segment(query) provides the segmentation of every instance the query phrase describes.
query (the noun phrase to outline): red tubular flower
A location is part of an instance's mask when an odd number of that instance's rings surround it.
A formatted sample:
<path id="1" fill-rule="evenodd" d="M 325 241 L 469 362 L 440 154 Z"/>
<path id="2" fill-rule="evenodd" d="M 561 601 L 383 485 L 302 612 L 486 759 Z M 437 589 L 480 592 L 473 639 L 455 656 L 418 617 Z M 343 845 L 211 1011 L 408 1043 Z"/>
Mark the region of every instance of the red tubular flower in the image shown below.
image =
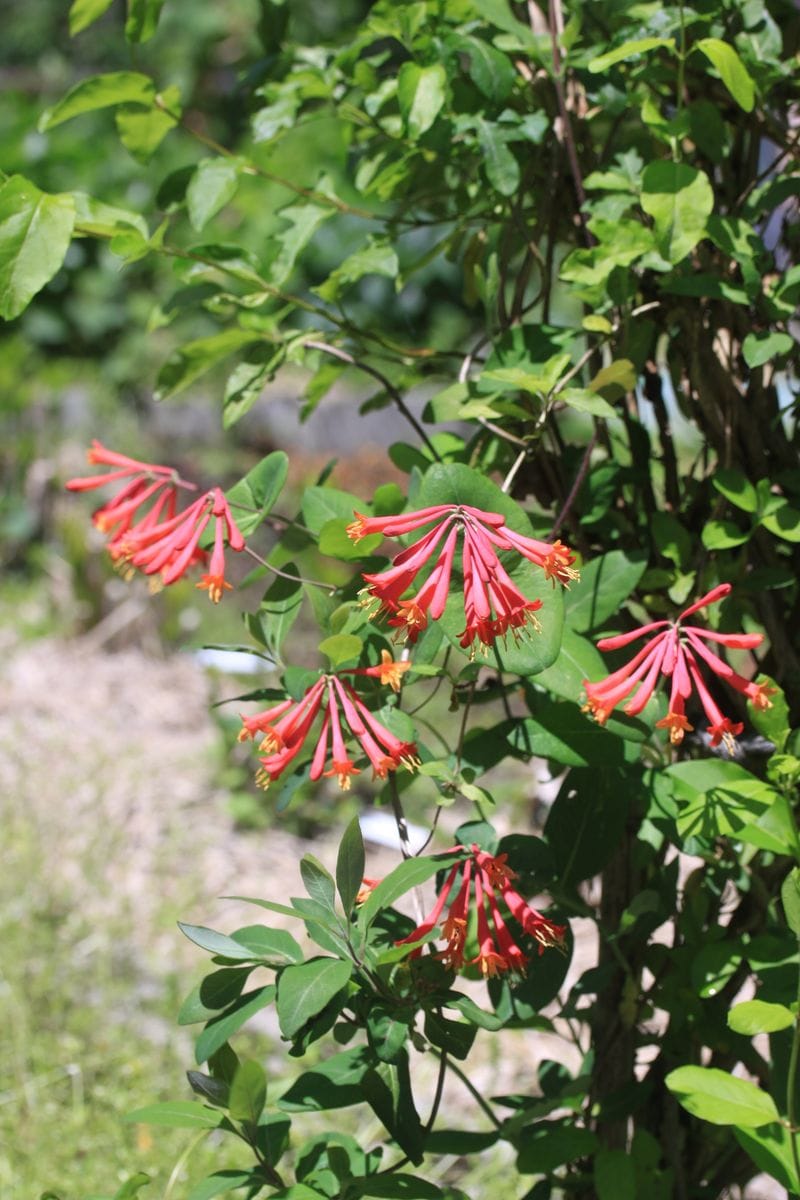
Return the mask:
<path id="1" fill-rule="evenodd" d="M 265 789 L 281 775 L 302 749 L 318 715 L 322 714 L 322 722 L 311 762 L 310 778 L 315 781 L 322 777 L 336 777 L 342 790 L 349 790 L 351 777 L 361 772 L 347 754 L 346 735 L 351 734 L 373 767 L 373 778 L 383 778 L 401 765 L 412 770 L 418 763 L 416 745 L 398 739 L 366 707 L 350 684 L 329 673 L 320 677 L 306 692 L 300 701 L 285 700 L 272 708 L 250 717 L 243 717 L 239 740 L 263 735 L 259 749 L 265 753 L 255 780 Z"/>
<path id="2" fill-rule="evenodd" d="M 514 551 L 543 569 L 546 578 L 566 584 L 578 578 L 572 553 L 559 541 L 551 544 L 518 534 L 507 527 L 504 516 L 465 505 L 440 505 L 408 513 L 377 518 L 357 514 L 347 531 L 353 541 L 377 532 L 387 537 L 404 536 L 432 523 L 434 527 L 398 554 L 385 572 L 363 575 L 366 582 L 364 605 L 376 605 L 374 613 L 390 613 L 389 624 L 413 644 L 431 621 L 441 618 L 448 598 L 459 538 L 462 544 L 461 565 L 466 625 L 460 640 L 465 649 L 477 643 L 484 648 L 509 633 L 519 641 L 529 628 L 540 629 L 534 614 L 542 605 L 541 599 L 528 599 L 519 591 L 498 558 L 498 551 Z M 417 576 L 437 555 L 426 580 L 411 597 L 405 594 L 416 586 Z"/>
<path id="3" fill-rule="evenodd" d="M 85 490 L 117 482 L 124 483 L 117 495 L 94 513 L 93 520 L 97 527 L 110 534 L 108 549 L 115 564 L 130 572 L 136 567 L 151 576 L 159 575 L 161 584 L 168 585 L 182 577 L 191 566 L 207 562 L 208 555 L 199 543 L 209 523 L 214 520 L 214 545 L 208 569 L 197 585 L 207 591 L 210 599 L 216 603 L 231 585 L 224 579 L 225 547 L 237 552 L 245 548 L 244 538 L 234 520 L 221 488 L 215 487 L 180 512 L 176 512 L 179 489 L 197 490 L 196 485 L 184 480 L 170 467 L 142 462 L 109 450 L 95 440 L 88 454 L 89 462 L 113 466 L 117 469 L 101 475 L 71 479 L 66 486 L 71 490 Z"/>
<path id="4" fill-rule="evenodd" d="M 507 855 L 492 856 L 474 844 L 468 850 L 463 846 L 455 846 L 448 854 L 460 852 L 467 854 L 466 860 L 451 867 L 430 914 L 406 937 L 398 941 L 396 945 L 411 945 L 429 937 L 439 924 L 446 947 L 435 955 L 450 969 L 458 971 L 465 965 L 478 965 L 486 979 L 511 971 L 524 976 L 530 959 L 518 945 L 501 912 L 497 896 L 524 931 L 538 942 L 540 955 L 546 947 L 563 948 L 566 927 L 557 925 L 530 907 L 511 884 L 516 875 L 507 865 Z M 465 961 L 464 952 L 471 911 L 475 914 L 478 954 Z M 460 872 L 461 880 L 456 896 L 451 900 L 451 893 Z M 409 957 L 418 957 L 423 949 L 415 945 Z"/>
<path id="5" fill-rule="evenodd" d="M 686 716 L 684 705 L 694 690 L 708 719 L 712 747 L 723 743 L 732 754 L 735 736 L 742 732 L 743 725 L 724 716 L 711 695 L 700 669 L 702 662 L 719 678 L 743 695 L 759 709 L 769 708 L 774 689 L 748 681 L 736 672 L 708 646 L 708 642 L 736 649 L 755 649 L 763 640 L 763 634 L 723 634 L 685 623 L 686 618 L 708 605 L 719 601 L 731 592 L 731 584 L 721 584 L 684 610 L 674 622 L 660 620 L 618 636 L 601 639 L 597 644 L 600 650 L 619 649 L 648 634 L 655 633 L 628 663 L 598 682 L 584 681 L 588 708 L 599 724 L 604 724 L 612 710 L 638 685 L 622 711 L 632 716 L 641 712 L 652 695 L 660 676 L 672 679 L 668 715 L 655 723 L 656 727 L 668 729 L 672 744 L 680 744 L 685 733 L 693 729 Z"/>

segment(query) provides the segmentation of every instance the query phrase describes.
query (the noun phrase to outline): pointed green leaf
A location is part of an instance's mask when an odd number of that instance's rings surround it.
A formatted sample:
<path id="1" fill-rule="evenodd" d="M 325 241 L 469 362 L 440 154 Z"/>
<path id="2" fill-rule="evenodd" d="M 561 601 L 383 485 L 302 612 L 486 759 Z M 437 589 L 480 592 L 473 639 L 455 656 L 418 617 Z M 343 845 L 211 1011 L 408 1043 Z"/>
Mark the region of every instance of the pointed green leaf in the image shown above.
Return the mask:
<path id="1" fill-rule="evenodd" d="M 230 1116 L 234 1120 L 244 1121 L 254 1125 L 259 1119 L 266 1103 L 267 1089 L 266 1077 L 262 1067 L 254 1060 L 246 1060 L 239 1065 L 230 1088 L 228 1107 Z"/>
<path id="2" fill-rule="evenodd" d="M 70 194 L 50 195 L 42 192 L 22 176 L 16 175 L 7 179 L 0 188 L 0 316 L 7 320 L 17 317 L 26 307 L 35 294 L 49 282 L 61 267 L 71 239 L 75 218 L 75 202 Z"/>
<path id="3" fill-rule="evenodd" d="M 135 72 L 122 71 L 92 76 L 83 80 L 72 88 L 62 99 L 42 114 L 39 121 L 39 129 L 43 132 L 84 113 L 121 104 L 137 104 L 146 107 L 152 107 L 156 93 L 154 84 L 148 76 Z"/>
<path id="4" fill-rule="evenodd" d="M 208 1176 L 194 1187 L 188 1195 L 187 1200 L 211 1200 L 215 1197 L 230 1191 L 247 1186 L 261 1186 L 263 1182 L 263 1176 L 259 1169 L 254 1172 L 231 1169 L 221 1171 Z"/>
<path id="5" fill-rule="evenodd" d="M 568 626 L 579 632 L 586 632 L 601 627 L 607 619 L 618 612 L 621 606 L 636 587 L 647 565 L 647 558 L 644 553 L 613 550 L 605 554 L 590 559 L 588 563 L 582 565 L 579 580 L 571 584 L 564 597 L 565 619 Z"/>
<path id="6" fill-rule="evenodd" d="M 317 1015 L 346 985 L 351 976 L 352 964 L 338 959 L 318 957 L 296 966 L 288 967 L 279 975 L 277 1005 L 280 1028 L 284 1037 L 292 1038 L 308 1020 Z"/>
<path id="7" fill-rule="evenodd" d="M 588 65 L 588 70 L 593 73 L 601 73 L 617 63 L 624 60 L 647 53 L 652 50 L 663 47 L 674 49 L 675 43 L 674 38 L 648 37 L 646 38 L 627 41 L 614 49 L 603 54 L 591 60 Z"/>
<path id="8" fill-rule="evenodd" d="M 250 536 L 261 523 L 264 517 L 270 512 L 282 490 L 288 475 L 288 456 L 283 450 L 277 450 L 270 453 L 248 472 L 246 476 L 226 492 L 226 497 L 233 510 L 233 514 L 238 526 L 245 537 Z"/>
<path id="9" fill-rule="evenodd" d="M 241 160 L 227 157 L 217 157 L 201 160 L 197 165 L 188 186 L 186 194 L 187 209 L 191 224 L 198 231 L 202 230 L 206 223 L 232 199 L 237 190 L 242 164 Z"/>
<path id="10" fill-rule="evenodd" d="M 127 0 L 127 7 L 128 11 L 125 26 L 125 36 L 128 41 L 134 43 L 142 43 L 150 39 L 155 32 L 164 0 Z"/>
<path id="11" fill-rule="evenodd" d="M 311 854 L 307 852 L 300 861 L 300 873 L 305 887 L 310 898 L 322 906 L 326 913 L 334 914 L 335 910 L 335 885 L 334 880 L 329 871 Z"/>
<path id="12" fill-rule="evenodd" d="M 197 1039 L 195 1047 L 195 1059 L 198 1064 L 205 1062 L 210 1058 L 254 1015 L 273 1001 L 276 991 L 275 985 L 270 984 L 244 994 L 232 1006 L 210 1021 Z"/>
<path id="13" fill-rule="evenodd" d="M 397 97 L 409 137 L 416 140 L 431 127 L 443 106 L 446 94 L 446 71 L 440 63 L 427 67 L 421 67 L 413 62 L 406 62 L 401 67 L 398 76 Z"/>
<path id="14" fill-rule="evenodd" d="M 336 878 L 337 886 L 345 914 L 349 916 L 362 883 L 365 866 L 365 857 L 364 844 L 358 817 L 356 815 L 347 827 L 340 843 L 336 867 Z"/>
<path id="15" fill-rule="evenodd" d="M 439 870 L 444 870 L 461 860 L 462 855 L 441 857 L 416 857 L 405 860 L 392 870 L 371 892 L 359 910 L 359 926 L 363 929 L 367 929 L 378 913 L 383 909 L 389 907 L 404 894 L 428 880 Z"/>
<path id="16" fill-rule="evenodd" d="M 483 156 L 483 168 L 490 184 L 503 196 L 510 196 L 515 194 L 519 186 L 521 177 L 518 161 L 496 125 L 479 118 L 478 125 L 478 136 Z"/>
<path id="17" fill-rule="evenodd" d="M 71 36 L 74 36 L 92 24 L 110 8 L 114 0 L 73 0 L 69 13 L 69 29 Z"/>
<path id="18" fill-rule="evenodd" d="M 238 328 L 232 328 L 216 334 L 186 343 L 172 354 L 159 372 L 156 386 L 155 399 L 159 401 L 167 399 L 182 391 L 203 374 L 238 350 L 262 340 L 260 333 Z"/>
<path id="19" fill-rule="evenodd" d="M 218 1127 L 224 1119 L 224 1114 L 192 1101 L 170 1101 L 143 1107 L 127 1114 L 123 1118 L 126 1122 L 174 1127 L 179 1128 L 210 1129 Z"/>
<path id="20" fill-rule="evenodd" d="M 734 47 L 718 38 L 704 38 L 696 42 L 693 48 L 701 51 L 717 70 L 724 84 L 734 99 L 744 111 L 751 112 L 754 106 L 755 90 L 753 81 Z"/>

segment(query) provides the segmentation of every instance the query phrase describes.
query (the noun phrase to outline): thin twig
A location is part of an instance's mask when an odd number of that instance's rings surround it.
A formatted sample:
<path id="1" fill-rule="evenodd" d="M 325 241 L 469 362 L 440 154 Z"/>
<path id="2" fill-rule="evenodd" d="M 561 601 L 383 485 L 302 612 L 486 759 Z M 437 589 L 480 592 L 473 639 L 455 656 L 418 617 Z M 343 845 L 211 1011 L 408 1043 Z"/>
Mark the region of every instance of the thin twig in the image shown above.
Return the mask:
<path id="1" fill-rule="evenodd" d="M 460 1068 L 456 1063 L 450 1060 L 448 1064 L 450 1070 L 464 1085 L 473 1097 L 477 1104 L 497 1129 L 502 1128 L 502 1122 L 498 1119 L 488 1103 L 478 1091 L 469 1078 Z"/>
<path id="2" fill-rule="evenodd" d="M 561 0 L 548 0 L 548 20 L 551 38 L 554 84 L 562 124 L 563 138 L 566 149 L 578 205 L 578 217 L 587 246 L 594 246 L 595 240 L 587 226 L 584 208 L 586 196 L 569 114 L 564 93 L 562 64 L 558 39 L 563 31 L 563 15 L 561 7 Z"/>
<path id="3" fill-rule="evenodd" d="M 391 397 L 398 409 L 415 431 L 437 462 L 441 462 L 441 458 L 423 428 L 408 408 L 400 392 L 385 375 L 369 364 L 361 361 L 342 349 L 325 342 L 315 340 L 311 340 L 304 343 L 306 348 L 319 350 L 332 356 L 368 374 L 380 382 Z"/>
<path id="4" fill-rule="evenodd" d="M 326 591 L 331 595 L 335 594 L 338 589 L 338 585 L 302 576 L 291 574 L 280 569 L 271 564 L 249 546 L 245 544 L 244 552 L 266 569 L 278 577 L 303 584 L 317 587 Z"/>
<path id="5" fill-rule="evenodd" d="M 597 432 L 595 428 L 588 443 L 580 466 L 572 486 L 561 509 L 554 522 L 547 536 L 551 539 L 559 531 L 570 511 L 590 466 L 591 457 L 597 438 Z"/>
<path id="6" fill-rule="evenodd" d="M 525 446 L 520 452 L 509 470 L 501 486 L 501 491 L 507 494 L 509 493 L 515 477 L 527 457 L 529 447 Z"/>

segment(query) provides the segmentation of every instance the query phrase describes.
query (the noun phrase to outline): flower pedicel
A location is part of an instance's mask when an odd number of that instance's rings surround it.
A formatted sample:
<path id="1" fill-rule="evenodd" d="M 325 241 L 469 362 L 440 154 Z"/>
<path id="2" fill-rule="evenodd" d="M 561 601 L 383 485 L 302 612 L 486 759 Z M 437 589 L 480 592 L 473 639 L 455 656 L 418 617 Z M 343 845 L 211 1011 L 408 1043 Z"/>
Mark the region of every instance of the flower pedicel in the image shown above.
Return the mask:
<path id="1" fill-rule="evenodd" d="M 559 540 L 551 544 L 515 533 L 507 527 L 503 515 L 484 511 L 469 506 L 448 504 L 386 517 L 370 517 L 358 514 L 346 531 L 355 542 L 372 533 L 395 537 L 414 532 L 432 523 L 434 527 L 396 556 L 391 567 L 380 573 L 363 575 L 366 582 L 364 604 L 378 603 L 376 611 L 390 614 L 388 623 L 413 644 L 431 621 L 442 617 L 448 597 L 457 548 L 461 539 L 461 562 L 466 625 L 459 642 L 467 650 L 476 641 L 485 648 L 509 633 L 518 641 L 529 626 L 538 631 L 539 625 L 534 613 L 543 606 L 541 600 L 527 598 L 515 585 L 498 558 L 498 551 L 515 551 L 544 570 L 546 578 L 566 585 L 580 576 L 573 567 L 574 555 Z M 439 555 L 425 581 L 410 598 L 404 595 L 416 585 L 417 576 L 437 551 Z"/>
<path id="2" fill-rule="evenodd" d="M 613 709 L 638 685 L 635 692 L 623 709 L 627 715 L 634 716 L 641 712 L 654 692 L 659 676 L 672 679 L 668 715 L 655 723 L 656 727 L 668 729 L 672 744 L 680 744 L 685 733 L 694 730 L 686 717 L 685 704 L 692 692 L 696 691 L 708 721 L 712 747 L 722 743 L 732 753 L 735 736 L 741 733 L 743 724 L 723 715 L 710 693 L 701 671 L 701 664 L 760 709 L 770 708 L 773 688 L 744 679 L 708 646 L 709 642 L 735 649 L 752 650 L 761 644 L 764 635 L 742 633 L 724 634 L 685 623 L 686 619 L 701 609 L 726 597 L 731 591 L 731 584 L 721 584 L 684 610 L 674 622 L 663 620 L 650 623 L 630 632 L 599 640 L 596 646 L 603 651 L 621 648 L 652 632 L 659 630 L 628 663 L 598 682 L 583 681 L 588 703 L 584 706 L 603 725 Z"/>

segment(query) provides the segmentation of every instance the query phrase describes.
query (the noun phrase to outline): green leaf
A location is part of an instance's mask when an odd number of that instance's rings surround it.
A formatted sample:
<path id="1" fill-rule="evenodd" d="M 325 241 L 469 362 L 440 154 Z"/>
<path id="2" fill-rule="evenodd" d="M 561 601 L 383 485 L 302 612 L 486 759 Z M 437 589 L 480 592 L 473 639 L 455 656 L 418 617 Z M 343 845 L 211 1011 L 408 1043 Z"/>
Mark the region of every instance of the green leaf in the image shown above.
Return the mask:
<path id="1" fill-rule="evenodd" d="M 244 1121 L 254 1125 L 258 1122 L 266 1103 L 267 1089 L 266 1078 L 262 1067 L 254 1060 L 246 1060 L 239 1065 L 230 1088 L 228 1107 L 230 1116 L 234 1120 Z"/>
<path id="2" fill-rule="evenodd" d="M 114 0 L 73 0 L 69 12 L 69 27 L 70 35 L 74 36 L 89 26 L 102 16 L 109 8 Z"/>
<path id="3" fill-rule="evenodd" d="M 302 511 L 304 524 L 315 534 L 319 535 L 325 524 L 335 518 L 347 518 L 348 523 L 352 523 L 355 510 L 363 513 L 365 509 L 365 502 L 354 494 L 332 487 L 312 486 L 304 490 L 302 500 Z"/>
<path id="4" fill-rule="evenodd" d="M 71 193 L 75 206 L 75 220 L 74 233 L 76 237 L 84 235 L 108 237 L 129 227 L 139 232 L 146 239 L 148 235 L 147 224 L 143 217 L 134 212 L 101 202 L 82 192 Z"/>
<path id="5" fill-rule="evenodd" d="M 772 741 L 779 751 L 784 750 L 790 731 L 790 716 L 787 701 L 783 691 L 772 678 L 762 673 L 757 676 L 755 682 L 766 686 L 772 690 L 770 698 L 770 708 L 760 710 L 751 704 L 749 709 L 751 724 L 765 737 Z"/>
<path id="6" fill-rule="evenodd" d="M 289 963 L 303 962 L 303 952 L 295 939 L 287 930 L 272 928 L 260 924 L 237 929 L 232 936 L 232 940 L 250 952 L 252 958 L 265 962 L 269 966 L 279 967 Z"/>
<path id="7" fill-rule="evenodd" d="M 630 798 L 641 789 L 641 774 L 620 768 L 579 768 L 569 772 L 549 813 L 544 832 L 545 838 L 553 851 L 559 882 L 562 886 L 571 886 L 598 873 L 606 865 L 618 844 L 627 820 Z"/>
<path id="8" fill-rule="evenodd" d="M 753 110 L 755 93 L 754 83 L 737 52 L 731 45 L 716 38 L 705 38 L 697 41 L 693 48 L 701 51 L 717 70 L 723 82 L 733 98 L 744 111 L 749 112 Z"/>
<path id="9" fill-rule="evenodd" d="M 208 1176 L 194 1187 L 188 1195 L 187 1200 L 210 1200 L 219 1195 L 242 1187 L 260 1184 L 263 1179 L 260 1171 L 254 1172 L 231 1169 L 221 1171 Z"/>
<path id="10" fill-rule="evenodd" d="M 627 359 L 619 359 L 598 371 L 590 383 L 590 389 L 595 392 L 608 391 L 613 398 L 625 392 L 632 391 L 636 383 L 636 372 L 633 363 Z"/>
<path id="11" fill-rule="evenodd" d="M 751 1158 L 759 1170 L 772 1176 L 792 1194 L 800 1193 L 800 1180 L 795 1172 L 793 1150 L 793 1134 L 782 1125 L 776 1123 L 762 1127 L 757 1130 L 734 1128 L 733 1133 L 737 1141 Z"/>
<path id="12" fill-rule="evenodd" d="M 356 660 L 360 657 L 364 644 L 362 639 L 352 634 L 342 633 L 328 637 L 319 643 L 318 649 L 328 657 L 331 668 L 335 668 L 346 662 Z"/>
<path id="13" fill-rule="evenodd" d="M 736 1125 L 748 1128 L 755 1128 L 780 1119 L 773 1098 L 753 1083 L 716 1068 L 685 1066 L 670 1072 L 665 1081 L 668 1088 L 677 1098 L 680 1104 L 693 1115 L 717 1125 Z"/>
<path id="14" fill-rule="evenodd" d="M 373 1175 L 362 1179 L 356 1178 L 350 1181 L 349 1188 L 353 1189 L 352 1196 L 357 1197 L 373 1197 L 385 1200 L 445 1200 L 446 1194 L 439 1187 L 419 1177 L 401 1173 L 388 1175 Z"/>
<path id="15" fill-rule="evenodd" d="M 519 1137 L 520 1148 L 517 1161 L 517 1170 L 523 1174 L 541 1174 L 548 1173 L 563 1165 L 590 1154 L 599 1144 L 596 1135 L 588 1130 L 576 1127 L 568 1127 L 556 1122 L 544 1121 L 537 1125 L 526 1127 Z"/>
<path id="16" fill-rule="evenodd" d="M 334 1055 L 300 1075 L 287 1089 L 278 1102 L 278 1107 L 288 1112 L 303 1111 L 317 1111 L 346 1107 L 363 1102 L 364 1098 L 361 1088 L 361 1081 L 374 1062 L 373 1054 L 363 1045 Z"/>
<path id="17" fill-rule="evenodd" d="M 790 352 L 795 342 L 789 334 L 777 331 L 764 334 L 749 333 L 742 344 L 742 354 L 748 366 L 752 369 L 759 367 L 774 359 Z"/>
<path id="18" fill-rule="evenodd" d="M 224 157 L 202 159 L 197 165 L 189 183 L 186 194 L 186 200 L 189 219 L 195 230 L 201 231 L 209 220 L 232 199 L 237 190 L 242 163 L 239 159 Z"/>
<path id="19" fill-rule="evenodd" d="M 800 868 L 795 867 L 784 880 L 781 889 L 781 899 L 787 924 L 800 942 Z"/>
<path id="20" fill-rule="evenodd" d="M 178 921 L 179 929 L 195 944 L 215 955 L 231 959 L 249 960 L 253 958 L 253 954 L 240 943 L 228 936 L 203 926 L 196 926 L 184 923 Z"/>
<path id="21" fill-rule="evenodd" d="M 349 962 L 319 956 L 300 965 L 288 967 L 281 973 L 278 984 L 277 1008 L 281 1032 L 285 1038 L 292 1038 L 308 1020 L 317 1015 L 346 985 L 351 976 L 352 966 Z"/>
<path id="22" fill-rule="evenodd" d="M 628 552 L 613 550 L 605 554 L 594 558 L 581 566 L 581 579 L 570 586 L 564 597 L 565 621 L 570 628 L 579 632 L 588 632 L 601 626 L 610 617 L 617 613 L 623 603 L 635 589 L 647 566 L 647 556 L 642 552 Z"/>
<path id="23" fill-rule="evenodd" d="M 444 67 L 440 63 L 423 68 L 412 62 L 405 62 L 398 73 L 397 90 L 398 102 L 408 136 L 414 140 L 422 136 L 433 124 L 445 101 L 447 79 Z"/>
<path id="24" fill-rule="evenodd" d="M 643 210 L 653 218 L 656 240 L 660 254 L 670 263 L 679 263 L 688 255 L 705 233 L 706 221 L 713 209 L 714 197 L 710 182 L 704 173 L 684 163 L 661 160 L 649 163 L 643 172 L 641 202 Z"/>
<path id="25" fill-rule="evenodd" d="M 618 415 L 611 405 L 594 391 L 584 388 L 569 387 L 555 394 L 555 400 L 562 402 L 575 411 L 586 413 L 604 419 L 613 419 Z"/>
<path id="26" fill-rule="evenodd" d="M 741 471 L 730 468 L 717 467 L 711 477 L 712 485 L 735 506 L 748 513 L 755 513 L 758 508 L 758 496 L 754 486 Z"/>
<path id="27" fill-rule="evenodd" d="M 299 615 L 304 595 L 303 586 L 300 581 L 283 576 L 277 576 L 266 590 L 256 614 L 247 614 L 246 623 L 250 634 L 263 644 L 273 657 L 278 658 L 285 638 Z M 294 563 L 286 563 L 282 569 L 289 577 L 296 569 Z"/>
<path id="28" fill-rule="evenodd" d="M 151 1181 L 150 1176 L 143 1173 L 138 1173 L 123 1182 L 115 1193 L 113 1200 L 131 1200 L 138 1195 L 141 1188 L 145 1186 Z"/>
<path id="29" fill-rule="evenodd" d="M 301 877 L 309 897 L 323 907 L 327 915 L 335 915 L 335 885 L 334 880 L 329 871 L 310 853 L 305 853 L 302 858 L 300 864 Z"/>
<path id="30" fill-rule="evenodd" d="M 600 1149 L 595 1156 L 593 1171 L 597 1200 L 637 1200 L 636 1173 L 636 1165 L 632 1157 L 623 1150 Z"/>
<path id="31" fill-rule="evenodd" d="M 787 503 L 783 503 L 771 512 L 762 517 L 761 524 L 776 536 L 793 543 L 800 541 L 800 511 Z"/>
<path id="32" fill-rule="evenodd" d="M 156 92 L 153 82 L 148 76 L 135 72 L 122 71 L 92 76 L 75 85 L 58 103 L 44 111 L 39 120 L 39 130 L 43 132 L 84 113 L 122 104 L 136 104 L 148 108 L 153 106 Z"/>
<path id="33" fill-rule="evenodd" d="M 760 1033 L 772 1033 L 789 1027 L 795 1023 L 795 1016 L 785 1005 L 757 1000 L 750 1000 L 735 1005 L 728 1014 L 727 1022 L 732 1031 L 748 1036 L 753 1036 Z"/>
<path id="34" fill-rule="evenodd" d="M 346 531 L 352 520 L 352 514 L 348 517 L 337 517 L 325 522 L 319 533 L 318 548 L 322 554 L 348 561 L 356 561 L 373 553 L 384 539 L 381 534 L 370 535 L 361 539 L 356 543 L 349 537 Z"/>
<path id="35" fill-rule="evenodd" d="M 143 1107 L 127 1114 L 123 1118 L 126 1122 L 174 1127 L 178 1128 L 209 1129 L 217 1128 L 224 1119 L 224 1114 L 192 1101 L 170 1101 Z"/>
<path id="36" fill-rule="evenodd" d="M 277 990 L 272 983 L 244 994 L 236 1003 L 209 1022 L 197 1039 L 195 1047 L 195 1059 L 198 1064 L 204 1063 L 216 1053 L 251 1017 L 271 1003 Z"/>
<path id="37" fill-rule="evenodd" d="M 508 56 L 479 38 L 463 35 L 455 35 L 451 43 L 459 52 L 466 55 L 468 62 L 468 71 L 471 79 L 482 94 L 491 101 L 499 104 L 506 99 L 513 89 L 517 76 L 513 65 Z"/>
<path id="38" fill-rule="evenodd" d="M 335 301 L 347 285 L 355 282 L 368 275 L 381 275 L 396 280 L 399 274 L 399 261 L 393 245 L 384 239 L 377 239 L 370 237 L 366 246 L 345 258 L 329 276 L 325 282 L 314 289 L 320 297 L 329 302 Z"/>
<path id="39" fill-rule="evenodd" d="M 42 192 L 22 176 L 15 175 L 5 180 L 0 189 L 0 316 L 7 320 L 14 319 L 25 309 L 32 298 L 49 282 L 62 266 L 72 235 L 75 218 L 75 201 L 69 194 L 51 195 Z"/>
<path id="40" fill-rule="evenodd" d="M 748 540 L 750 536 L 749 529 L 743 532 L 733 520 L 717 520 L 713 519 L 706 522 L 701 533 L 701 540 L 707 550 L 717 550 L 728 549 L 742 544 Z"/>
<path id="41" fill-rule="evenodd" d="M 216 334 L 186 343 L 172 354 L 159 372 L 156 385 L 155 399 L 161 401 L 172 397 L 187 387 L 203 374 L 238 350 L 262 340 L 260 333 L 238 328 L 232 328 Z"/>
<path id="42" fill-rule="evenodd" d="M 510 196 L 515 194 L 519 187 L 521 178 L 519 165 L 515 156 L 509 148 L 501 132 L 495 124 L 479 118 L 477 125 L 479 142 L 483 156 L 483 168 L 490 184 L 503 196 Z"/>
<path id="43" fill-rule="evenodd" d="M 271 281 L 278 286 L 284 285 L 291 274 L 298 256 L 308 244 L 319 226 L 331 217 L 335 210 L 333 205 L 319 205 L 308 202 L 286 207 L 281 210 L 279 216 L 289 222 L 289 227 L 277 234 L 275 239 L 278 244 L 278 253 L 271 265 L 269 275 Z"/>
<path id="44" fill-rule="evenodd" d="M 544 696 L 537 696 L 534 716 L 514 722 L 508 740 L 515 753 L 528 759 L 534 756 L 551 759 L 566 766 L 578 767 L 620 765 L 624 759 L 624 747 L 622 742 L 607 730 L 587 720 L 578 704 L 553 700 Z"/>
<path id="45" fill-rule="evenodd" d="M 276 450 L 267 455 L 238 482 L 226 492 L 226 497 L 233 510 L 237 525 L 246 538 L 255 531 L 273 507 L 286 482 L 289 462 L 287 454 L 281 450 Z"/>
<path id="46" fill-rule="evenodd" d="M 222 968 L 205 977 L 200 984 L 191 991 L 181 1007 L 177 1019 L 179 1026 L 207 1020 L 236 1000 L 239 996 L 251 972 L 252 967 L 239 967 L 237 968 Z"/>
<path id="47" fill-rule="evenodd" d="M 408 859 L 397 865 L 372 891 L 358 912 L 358 924 L 361 929 L 366 930 L 380 911 L 393 905 L 395 901 L 405 894 L 428 880 L 439 870 L 444 870 L 461 860 L 461 856 L 449 856 L 444 858 L 440 857 L 417 857 Z"/>
<path id="48" fill-rule="evenodd" d="M 767 784 L 753 776 L 738 764 L 727 760 L 699 760 L 674 764 L 665 770 L 664 776 L 672 782 L 674 794 L 682 805 L 675 824 L 681 837 L 700 837 L 712 840 L 721 836 L 732 836 L 740 840 L 752 841 L 755 835 L 757 845 L 763 844 L 764 835 L 753 832 L 778 799 L 778 793 Z M 780 838 L 777 846 L 778 852 L 788 852 Z M 776 849 L 772 844 L 764 848 Z"/>
<path id="49" fill-rule="evenodd" d="M 414 1105 L 407 1053 L 397 1063 L 380 1065 L 366 1073 L 362 1082 L 364 1097 L 397 1144 L 413 1163 L 419 1164 L 423 1159 L 424 1138 L 422 1126 Z"/>
<path id="50" fill-rule="evenodd" d="M 128 11 L 125 26 L 125 36 L 128 41 L 136 44 L 148 41 L 155 33 L 164 0 L 127 0 Z"/>
<path id="51" fill-rule="evenodd" d="M 340 843 L 336 866 L 336 880 L 340 898 L 346 915 L 349 916 L 362 883 L 365 866 L 365 854 L 363 838 L 358 817 L 356 815 L 347 827 Z"/>
<path id="52" fill-rule="evenodd" d="M 647 53 L 651 50 L 663 47 L 668 47 L 672 50 L 675 46 L 674 38 L 648 37 L 646 38 L 627 41 L 614 49 L 603 54 L 591 60 L 588 65 L 588 70 L 593 73 L 601 73 L 617 63 L 632 57 Z"/>

